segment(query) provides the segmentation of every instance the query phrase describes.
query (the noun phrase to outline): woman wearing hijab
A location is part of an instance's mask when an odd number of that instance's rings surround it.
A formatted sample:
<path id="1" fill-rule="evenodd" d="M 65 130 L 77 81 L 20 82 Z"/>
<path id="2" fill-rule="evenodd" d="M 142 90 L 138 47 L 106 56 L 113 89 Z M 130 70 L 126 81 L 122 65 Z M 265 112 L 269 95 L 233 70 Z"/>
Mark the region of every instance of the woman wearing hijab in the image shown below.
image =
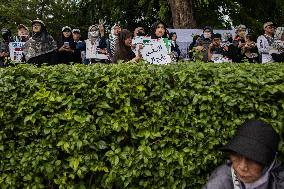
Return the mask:
<path id="1" fill-rule="evenodd" d="M 29 39 L 29 31 L 27 27 L 25 25 L 21 24 L 18 26 L 18 32 L 16 37 L 15 35 L 13 41 L 16 42 L 27 42 Z"/>
<path id="2" fill-rule="evenodd" d="M 57 47 L 56 42 L 51 35 L 47 32 L 45 24 L 40 20 L 34 20 L 32 23 L 32 36 L 26 43 L 24 47 L 24 54 L 26 62 L 40 65 L 44 63 L 52 64 L 56 64 L 57 62 Z"/>
<path id="3" fill-rule="evenodd" d="M 136 57 L 135 53 L 134 53 L 131 48 L 132 42 L 132 36 L 131 32 L 125 29 L 123 29 L 119 34 L 118 38 L 118 42 L 116 48 L 113 59 L 114 64 L 115 63 L 120 60 L 121 60 L 125 62 L 131 61 L 134 62 L 138 62 L 141 58 L 141 56 L 140 51 Z"/>
<path id="4" fill-rule="evenodd" d="M 58 44 L 58 53 L 59 63 L 69 64 L 70 63 L 75 61 L 74 57 L 74 53 L 76 48 L 76 44 L 74 42 L 72 34 L 71 28 L 67 26 L 66 26 L 62 28 L 61 40 Z"/>
<path id="5" fill-rule="evenodd" d="M 249 120 L 237 129 L 236 134 L 227 145 L 222 148 L 221 150 L 228 153 L 229 160 L 226 164 L 222 165 L 215 170 L 210 177 L 208 182 L 203 189 L 280 189 L 284 188 L 284 168 L 281 163 L 277 158 L 277 153 L 279 141 L 279 136 L 273 128 L 272 126 L 264 122 L 256 120 Z"/>

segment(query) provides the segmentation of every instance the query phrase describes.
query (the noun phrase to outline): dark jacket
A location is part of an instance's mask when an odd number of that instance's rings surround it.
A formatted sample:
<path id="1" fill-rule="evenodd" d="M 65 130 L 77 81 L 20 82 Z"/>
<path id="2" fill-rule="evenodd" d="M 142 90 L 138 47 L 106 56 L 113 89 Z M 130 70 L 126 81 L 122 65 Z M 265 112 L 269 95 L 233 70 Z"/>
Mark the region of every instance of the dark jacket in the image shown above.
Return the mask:
<path id="1" fill-rule="evenodd" d="M 171 51 L 174 52 L 177 57 L 176 57 L 178 61 L 181 54 L 181 52 L 177 43 L 175 42 L 174 41 L 174 45 L 172 41 L 171 47 Z"/>
<path id="2" fill-rule="evenodd" d="M 58 59 L 59 63 L 61 63 L 68 64 L 72 62 L 74 63 L 75 62 L 74 58 L 74 54 L 73 52 L 65 51 L 58 51 Z M 76 46 L 71 35 L 69 38 L 65 38 L 62 33 L 61 41 L 58 42 L 58 50 L 63 46 L 65 42 L 68 42 L 69 43 L 69 47 L 75 52 Z"/>
<path id="3" fill-rule="evenodd" d="M 199 46 L 203 46 L 205 49 L 204 51 L 200 52 L 202 59 L 202 61 L 207 62 L 208 60 L 208 53 L 209 47 L 212 42 L 212 39 L 210 38 L 205 38 L 204 35 L 201 35 L 201 36 L 197 41 L 195 45 L 195 47 Z"/>
<path id="4" fill-rule="evenodd" d="M 283 53 L 277 54 L 275 53 L 271 54 L 274 61 L 277 62 L 284 62 L 284 51 Z"/>
<path id="5" fill-rule="evenodd" d="M 231 163 L 229 162 L 226 164 L 222 165 L 215 170 L 210 177 L 208 183 L 202 188 L 205 189 L 234 189 L 233 183 L 232 180 L 231 167 Z M 254 189 L 284 189 L 284 168 L 281 164 L 280 161 L 276 160 L 272 168 L 270 169 L 269 174 L 269 178 L 267 182 L 260 186 Z"/>

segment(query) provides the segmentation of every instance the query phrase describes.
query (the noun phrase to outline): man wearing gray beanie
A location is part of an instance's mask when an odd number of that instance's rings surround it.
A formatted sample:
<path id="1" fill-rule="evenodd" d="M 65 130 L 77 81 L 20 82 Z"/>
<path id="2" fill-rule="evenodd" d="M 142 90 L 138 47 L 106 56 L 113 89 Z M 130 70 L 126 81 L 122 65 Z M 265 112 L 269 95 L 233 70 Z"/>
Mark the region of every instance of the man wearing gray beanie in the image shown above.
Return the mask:
<path id="1" fill-rule="evenodd" d="M 275 130 L 267 123 L 255 120 L 250 120 L 237 129 L 236 134 L 227 145 L 224 146 L 221 150 L 229 154 L 229 160 L 226 164 L 222 165 L 215 170 L 210 177 L 208 183 L 202 189 L 284 189 L 284 168 L 276 157 L 279 141 L 279 137 Z"/>

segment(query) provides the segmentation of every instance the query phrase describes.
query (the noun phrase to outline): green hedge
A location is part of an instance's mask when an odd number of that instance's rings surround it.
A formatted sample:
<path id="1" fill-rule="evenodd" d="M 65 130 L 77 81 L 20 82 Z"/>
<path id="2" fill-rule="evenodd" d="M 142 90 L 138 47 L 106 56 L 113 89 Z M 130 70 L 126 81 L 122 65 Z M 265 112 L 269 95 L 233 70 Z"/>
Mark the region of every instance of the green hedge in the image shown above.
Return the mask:
<path id="1" fill-rule="evenodd" d="M 0 185 L 1 189 L 24 188 L 137 188 L 166 189 L 183 188 L 198 189 L 205 183 L 208 175 L 215 167 L 224 161 L 223 153 L 218 152 L 218 148 L 227 142 L 229 137 L 233 135 L 235 128 L 247 119 L 255 118 L 264 120 L 272 124 L 283 135 L 284 111 L 284 64 L 223 64 L 181 63 L 179 64 L 162 66 L 139 64 L 95 65 L 90 66 L 78 65 L 70 66 L 62 65 L 38 68 L 27 65 L 21 65 L 0 70 Z M 280 144 L 280 154 L 284 155 L 284 146 Z"/>

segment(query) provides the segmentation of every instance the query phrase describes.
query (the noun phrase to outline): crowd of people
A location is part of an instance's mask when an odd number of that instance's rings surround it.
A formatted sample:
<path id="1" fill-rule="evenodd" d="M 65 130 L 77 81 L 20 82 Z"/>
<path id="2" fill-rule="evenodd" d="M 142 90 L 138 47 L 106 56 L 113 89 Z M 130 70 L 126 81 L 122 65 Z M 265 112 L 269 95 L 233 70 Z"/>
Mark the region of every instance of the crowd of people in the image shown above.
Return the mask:
<path id="1" fill-rule="evenodd" d="M 168 32 L 166 25 L 162 22 L 157 22 L 153 24 L 149 35 L 147 35 L 143 27 L 136 28 L 133 34 L 128 30 L 121 28 L 120 23 L 116 23 L 111 29 L 111 34 L 108 36 L 105 31 L 105 21 L 101 20 L 96 24 L 89 27 L 88 34 L 88 39 L 92 44 L 96 43 L 100 53 L 106 55 L 106 59 L 86 58 L 86 44 L 84 40 L 81 40 L 81 33 L 79 29 L 72 29 L 68 26 L 62 27 L 61 38 L 58 42 L 48 33 L 46 26 L 43 21 L 37 19 L 32 22 L 32 28 L 30 33 L 29 28 L 22 24 L 18 25 L 18 32 L 16 36 L 12 36 L 11 30 L 4 28 L 1 31 L 1 37 L 0 44 L 1 48 L 0 55 L 0 65 L 5 66 L 9 58 L 9 43 L 14 42 L 25 42 L 22 61 L 28 63 L 39 64 L 47 63 L 52 65 L 60 63 L 67 64 L 72 63 L 79 63 L 90 64 L 99 62 L 106 63 L 116 62 L 120 60 L 125 62 L 130 61 L 137 62 L 142 59 L 141 50 L 143 49 L 143 45 L 138 48 L 132 43 L 133 38 L 140 36 L 147 36 L 152 39 L 168 38 L 171 42 L 171 56 L 174 61 L 182 59 L 181 52 L 177 43 L 177 34 Z M 194 36 L 193 41 L 190 45 L 188 54 L 191 60 L 201 60 L 205 62 L 231 62 L 240 63 L 246 60 L 253 63 L 284 62 L 284 27 L 275 28 L 273 22 L 268 22 L 263 25 L 264 34 L 258 37 L 257 41 L 254 41 L 252 34 L 247 32 L 247 27 L 243 25 L 236 27 L 236 36 L 229 33 L 223 36 L 219 33 L 215 33 L 211 27 L 207 26 L 203 29 L 203 34 Z"/>

